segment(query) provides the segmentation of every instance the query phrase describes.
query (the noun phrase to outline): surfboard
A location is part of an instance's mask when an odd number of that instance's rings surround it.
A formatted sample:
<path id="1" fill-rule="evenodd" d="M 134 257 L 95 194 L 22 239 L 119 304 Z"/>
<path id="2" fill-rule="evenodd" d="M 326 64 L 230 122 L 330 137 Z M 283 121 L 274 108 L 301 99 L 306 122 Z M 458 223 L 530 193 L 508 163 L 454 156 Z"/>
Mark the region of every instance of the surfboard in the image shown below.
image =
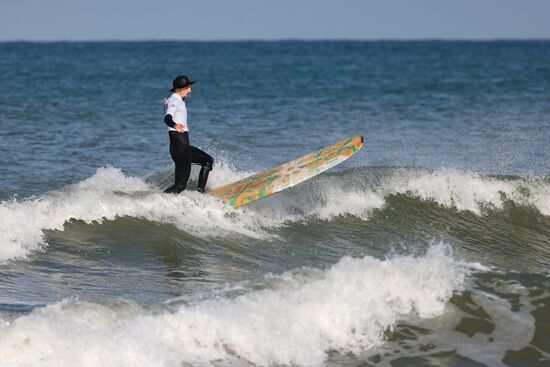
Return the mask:
<path id="1" fill-rule="evenodd" d="M 235 208 L 246 205 L 250 203 L 272 195 L 276 193 L 296 185 L 317 175 L 341 163 L 360 150 L 363 145 L 363 137 L 358 135 L 306 155 L 290 162 L 285 163 L 273 168 L 245 178 L 207 192 L 207 194 L 217 197 Z"/>

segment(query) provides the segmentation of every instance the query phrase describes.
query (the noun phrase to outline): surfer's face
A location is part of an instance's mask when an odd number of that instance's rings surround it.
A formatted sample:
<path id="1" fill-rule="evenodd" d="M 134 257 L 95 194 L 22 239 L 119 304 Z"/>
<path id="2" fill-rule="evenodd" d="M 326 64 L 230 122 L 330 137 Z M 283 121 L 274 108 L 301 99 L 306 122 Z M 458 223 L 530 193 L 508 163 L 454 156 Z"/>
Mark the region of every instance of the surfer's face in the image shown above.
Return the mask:
<path id="1" fill-rule="evenodd" d="M 191 94 L 192 88 L 193 87 L 189 86 L 188 87 L 181 89 L 179 93 L 183 100 L 184 99 L 186 98 Z"/>

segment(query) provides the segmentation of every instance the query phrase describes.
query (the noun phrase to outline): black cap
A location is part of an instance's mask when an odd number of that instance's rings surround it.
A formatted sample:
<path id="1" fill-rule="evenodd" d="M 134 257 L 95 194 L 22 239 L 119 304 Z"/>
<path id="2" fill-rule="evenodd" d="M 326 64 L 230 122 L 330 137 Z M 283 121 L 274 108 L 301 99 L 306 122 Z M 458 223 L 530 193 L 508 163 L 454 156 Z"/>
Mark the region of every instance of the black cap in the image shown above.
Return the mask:
<path id="1" fill-rule="evenodd" d="M 170 91 L 174 93 L 176 89 L 180 89 L 185 88 L 195 83 L 197 81 L 191 81 L 188 77 L 184 75 L 181 75 L 176 77 L 173 81 L 173 87 Z"/>

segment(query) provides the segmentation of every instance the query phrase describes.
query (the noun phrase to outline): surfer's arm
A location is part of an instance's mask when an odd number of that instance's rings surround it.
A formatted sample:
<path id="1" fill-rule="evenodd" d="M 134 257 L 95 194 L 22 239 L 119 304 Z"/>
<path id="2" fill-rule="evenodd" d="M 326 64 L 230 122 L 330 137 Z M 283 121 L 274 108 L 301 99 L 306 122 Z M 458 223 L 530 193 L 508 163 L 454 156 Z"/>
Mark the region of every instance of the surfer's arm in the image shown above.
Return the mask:
<path id="1" fill-rule="evenodd" d="M 170 114 L 166 114 L 164 118 L 164 121 L 166 125 L 172 128 L 175 128 L 176 124 L 173 120 L 173 116 Z"/>
<path id="2" fill-rule="evenodd" d="M 165 124 L 170 127 L 176 129 L 178 132 L 183 133 L 185 130 L 184 126 L 181 124 L 175 123 L 171 114 L 166 114 L 164 120 Z"/>

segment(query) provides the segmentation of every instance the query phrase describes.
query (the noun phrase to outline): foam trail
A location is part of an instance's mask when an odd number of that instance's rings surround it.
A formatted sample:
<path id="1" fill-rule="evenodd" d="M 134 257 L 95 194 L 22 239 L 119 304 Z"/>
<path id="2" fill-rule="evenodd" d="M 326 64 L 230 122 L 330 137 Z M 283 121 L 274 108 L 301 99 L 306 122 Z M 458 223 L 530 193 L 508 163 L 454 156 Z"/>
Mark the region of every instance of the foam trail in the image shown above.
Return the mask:
<path id="1" fill-rule="evenodd" d="M 205 365 L 216 361 L 229 363 L 246 361 L 261 366 L 279 365 L 318 366 L 324 363 L 330 350 L 357 354 L 383 343 L 383 333 L 400 319 L 410 317 L 429 318 L 443 313 L 447 302 L 454 292 L 462 289 L 467 270 L 453 259 L 445 245 L 434 246 L 422 257 L 399 257 L 383 260 L 368 257 L 357 259 L 346 257 L 326 271 L 307 270 L 270 277 L 263 290 L 252 290 L 235 298 L 215 298 L 192 305 L 183 305 L 171 312 L 151 312 L 131 304 L 109 306 L 71 300 L 49 306 L 0 326 L 0 365 L 21 366 L 31 365 L 52 366 L 72 366 L 76 365 L 97 366 L 178 366 L 182 364 Z"/>
<path id="2" fill-rule="evenodd" d="M 385 355 L 386 359 L 382 365 L 390 366 L 392 361 L 397 359 L 415 357 L 426 357 L 426 352 L 422 347 L 428 345 L 434 346 L 428 353 L 435 355 L 452 351 L 459 355 L 488 366 L 508 366 L 503 362 L 510 351 L 519 351 L 525 348 L 537 348 L 532 343 L 536 328 L 536 322 L 532 312 L 536 309 L 537 300 L 546 298 L 544 293 L 535 296 L 530 290 L 512 280 L 504 280 L 500 279 L 490 293 L 475 286 L 469 290 L 471 299 L 469 303 L 486 312 L 490 321 L 494 326 L 490 333 L 478 332 L 472 335 L 464 333 L 457 326 L 465 319 L 472 320 L 472 314 L 454 305 L 447 308 L 444 316 L 435 320 L 411 320 L 405 324 L 417 326 L 420 330 L 429 329 L 430 333 L 417 334 L 415 338 L 389 342 L 375 352 Z M 474 271 L 495 271 L 476 264 L 467 264 Z M 538 350 L 544 357 L 546 352 Z"/>

